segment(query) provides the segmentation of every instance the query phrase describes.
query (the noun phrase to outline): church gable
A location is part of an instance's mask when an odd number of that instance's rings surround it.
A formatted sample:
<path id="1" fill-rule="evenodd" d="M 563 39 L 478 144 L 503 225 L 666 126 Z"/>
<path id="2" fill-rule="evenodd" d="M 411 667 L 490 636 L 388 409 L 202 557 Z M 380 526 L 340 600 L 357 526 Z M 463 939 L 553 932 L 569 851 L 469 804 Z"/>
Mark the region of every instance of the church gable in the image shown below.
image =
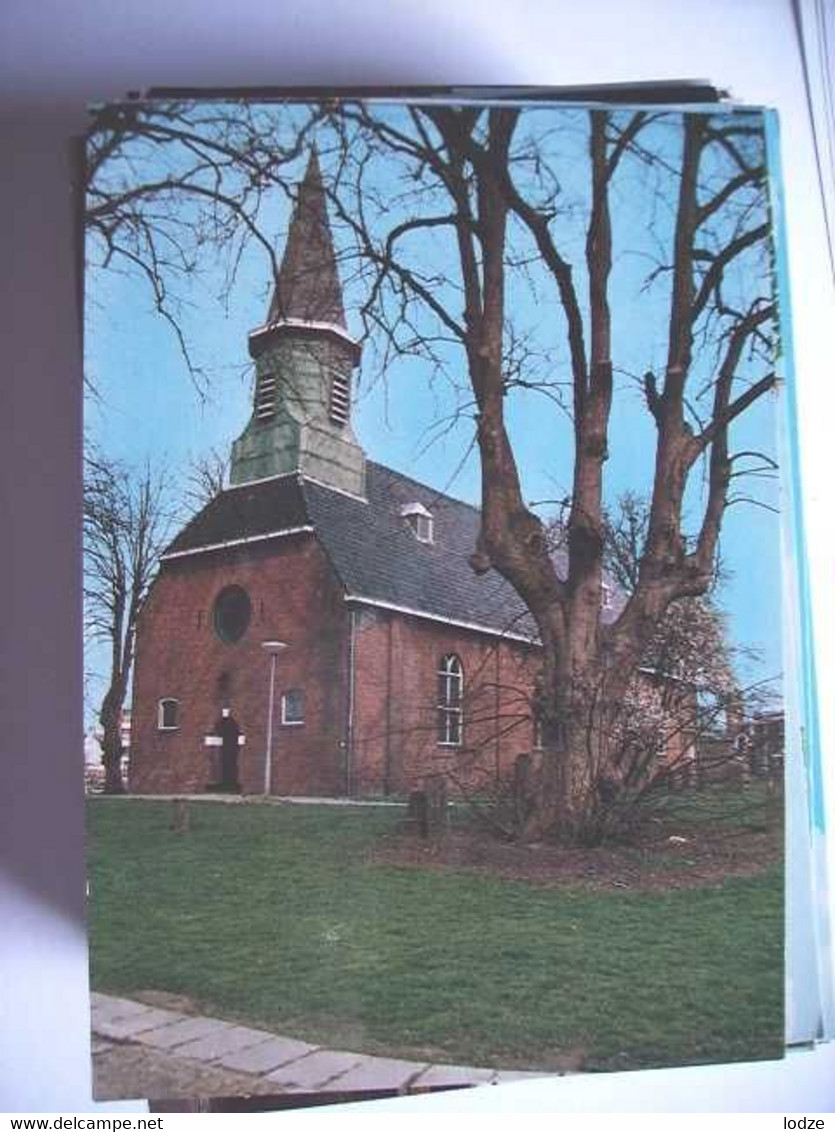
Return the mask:
<path id="1" fill-rule="evenodd" d="M 135 793 L 224 789 L 255 793 L 266 792 L 264 760 L 268 732 L 267 713 L 270 658 L 266 645 L 277 640 L 287 644 L 280 658 L 274 721 L 281 734 L 282 761 L 275 763 L 269 784 L 271 792 L 338 794 L 345 791 L 343 738 L 346 713 L 347 615 L 341 587 L 319 543 L 307 533 L 182 556 L 166 562 L 141 615 L 134 687 L 130 785 Z M 239 744 L 223 762 L 223 719 L 237 725 Z M 177 703 L 176 719 L 164 707 L 170 700 Z"/>

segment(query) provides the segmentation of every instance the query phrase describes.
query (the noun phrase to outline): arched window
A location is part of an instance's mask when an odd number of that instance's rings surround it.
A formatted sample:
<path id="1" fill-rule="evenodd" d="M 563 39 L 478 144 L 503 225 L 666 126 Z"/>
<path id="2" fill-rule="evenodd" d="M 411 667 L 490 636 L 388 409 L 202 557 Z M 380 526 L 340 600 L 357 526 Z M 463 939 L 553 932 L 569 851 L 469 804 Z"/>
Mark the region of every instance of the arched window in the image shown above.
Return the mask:
<path id="1" fill-rule="evenodd" d="M 176 698 L 167 697 L 159 700 L 158 707 L 158 730 L 173 730 L 179 728 L 179 702 Z"/>
<path id="2" fill-rule="evenodd" d="M 462 742 L 463 724 L 463 669 L 460 659 L 454 654 L 448 654 L 441 659 L 438 672 L 437 725 L 437 740 L 440 745 L 460 746 Z"/>

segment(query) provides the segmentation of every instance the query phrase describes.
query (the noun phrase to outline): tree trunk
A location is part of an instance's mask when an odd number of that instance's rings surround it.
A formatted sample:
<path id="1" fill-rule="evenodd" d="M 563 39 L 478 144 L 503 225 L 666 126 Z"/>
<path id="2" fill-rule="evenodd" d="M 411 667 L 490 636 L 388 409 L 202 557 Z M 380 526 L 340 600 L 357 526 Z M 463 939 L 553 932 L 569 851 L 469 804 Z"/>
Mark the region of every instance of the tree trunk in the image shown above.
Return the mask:
<path id="1" fill-rule="evenodd" d="M 525 828 L 525 839 L 555 839 L 565 844 L 581 844 L 595 839 L 596 788 L 601 761 L 605 759 L 605 742 L 607 706 L 598 657 L 587 665 L 581 677 L 572 671 L 558 656 L 543 691 L 541 707 L 543 750 L 534 807 Z"/>
<path id="2" fill-rule="evenodd" d="M 525 839 L 546 838 L 573 845 L 599 844 L 606 834 L 613 807 L 626 789 L 635 789 L 625 778 L 631 764 L 624 761 L 624 729 L 629 729 L 631 719 L 627 705 L 639 663 L 637 650 L 617 665 L 611 664 L 611 655 L 599 634 L 594 637 L 581 616 L 567 627 L 565 650 L 547 650 L 537 707 L 541 725 L 543 748 L 534 805 L 525 826 Z"/>
<path id="3" fill-rule="evenodd" d="M 121 765 L 123 752 L 122 748 L 120 712 L 109 710 L 103 710 L 100 717 L 103 727 L 103 750 L 102 755 L 105 772 L 104 793 L 109 794 L 121 794 L 125 792 L 122 778 Z"/>

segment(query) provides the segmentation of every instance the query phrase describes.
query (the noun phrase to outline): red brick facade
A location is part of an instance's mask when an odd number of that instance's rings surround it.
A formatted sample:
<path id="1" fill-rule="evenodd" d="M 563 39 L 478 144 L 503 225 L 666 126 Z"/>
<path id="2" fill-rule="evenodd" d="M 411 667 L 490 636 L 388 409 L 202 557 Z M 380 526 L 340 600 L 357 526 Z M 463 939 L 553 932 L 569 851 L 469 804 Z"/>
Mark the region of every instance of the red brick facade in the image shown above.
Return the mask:
<path id="1" fill-rule="evenodd" d="M 244 793 L 264 792 L 270 659 L 261 642 L 278 639 L 289 645 L 278 657 L 275 695 L 272 789 L 273 793 L 339 795 L 345 790 L 344 732 L 346 715 L 347 613 L 331 569 L 315 538 L 302 534 L 267 541 L 257 546 L 192 555 L 165 563 L 143 611 L 139 628 L 134 695 L 130 788 L 134 793 L 201 792 L 220 779 L 219 748 L 205 743 L 216 734 L 224 706 L 240 728 L 244 740 L 239 750 L 238 779 Z M 252 622 L 237 644 L 224 644 L 215 631 L 211 612 L 217 595 L 229 584 L 241 585 L 251 597 Z M 305 724 L 281 724 L 281 694 L 292 689 L 305 693 Z M 179 701 L 179 726 L 172 731 L 159 729 L 158 704 L 166 696 Z"/>
<path id="2" fill-rule="evenodd" d="M 271 792 L 277 794 L 335 796 L 403 795 L 437 770 L 471 786 L 490 783 L 534 744 L 529 705 L 537 659 L 530 647 L 486 634 L 359 603 L 348 602 L 315 536 L 302 533 L 243 547 L 197 553 L 166 561 L 143 611 L 139 630 L 134 694 L 130 789 L 136 793 L 203 792 L 221 779 L 219 735 L 224 707 L 241 732 L 236 775 L 243 793 L 264 792 L 270 659 L 261 642 L 279 639 L 289 646 L 278 654 L 274 715 Z M 459 657 L 463 673 L 461 744 L 441 745 L 438 733 L 439 665 L 450 653 Z M 229 584 L 243 587 L 251 599 L 252 620 L 239 643 L 225 644 L 214 630 L 213 607 L 218 594 Z M 281 723 L 281 696 L 291 690 L 304 694 L 304 724 Z M 160 728 L 160 700 L 177 700 L 177 727 Z"/>
<path id="3" fill-rule="evenodd" d="M 509 772 L 517 755 L 532 750 L 534 736 L 530 705 L 536 662 L 530 646 L 516 645 L 493 636 L 372 607 L 359 607 L 354 612 L 355 696 L 353 722 L 354 785 L 357 793 L 387 792 L 401 795 L 420 783 L 426 774 L 442 772 L 466 786 L 492 785 L 497 775 Z M 438 714 L 440 665 L 450 653 L 459 658 L 463 676 L 461 744 L 451 745 L 440 742 Z"/>

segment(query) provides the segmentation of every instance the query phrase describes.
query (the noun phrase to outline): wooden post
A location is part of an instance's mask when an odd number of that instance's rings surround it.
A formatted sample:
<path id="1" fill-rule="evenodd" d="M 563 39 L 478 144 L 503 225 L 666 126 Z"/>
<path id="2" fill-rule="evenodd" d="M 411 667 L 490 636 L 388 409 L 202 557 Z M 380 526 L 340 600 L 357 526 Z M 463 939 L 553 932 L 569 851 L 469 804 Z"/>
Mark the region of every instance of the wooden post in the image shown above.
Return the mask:
<path id="1" fill-rule="evenodd" d="M 189 814 L 186 801 L 183 799 L 175 799 L 172 801 L 173 813 L 171 829 L 175 834 L 182 834 L 188 832 L 189 826 Z"/>
<path id="2" fill-rule="evenodd" d="M 427 799 L 425 792 L 420 790 L 415 790 L 410 793 L 409 797 L 406 820 L 408 831 L 424 839 L 428 836 Z"/>
<path id="3" fill-rule="evenodd" d="M 446 833 L 448 826 L 448 811 L 447 786 L 446 779 L 440 775 L 431 775 L 426 777 L 424 784 L 424 792 L 427 800 L 426 813 L 426 837 L 431 838 L 443 837 Z"/>

